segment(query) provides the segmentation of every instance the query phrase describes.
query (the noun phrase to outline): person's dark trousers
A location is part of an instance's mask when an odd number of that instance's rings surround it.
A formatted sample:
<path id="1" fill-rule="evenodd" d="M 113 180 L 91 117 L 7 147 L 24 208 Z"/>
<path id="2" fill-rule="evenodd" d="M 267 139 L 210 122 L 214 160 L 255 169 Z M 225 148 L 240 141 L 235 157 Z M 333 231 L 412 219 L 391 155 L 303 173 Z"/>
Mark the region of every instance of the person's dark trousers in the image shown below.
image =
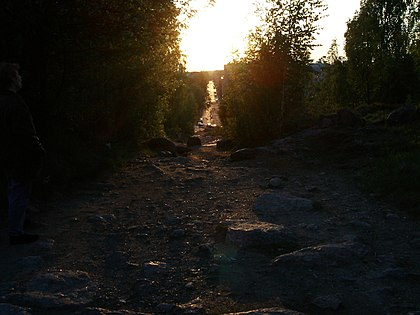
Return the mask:
<path id="1" fill-rule="evenodd" d="M 0 220 L 3 227 L 3 222 L 7 222 L 7 216 L 8 216 L 7 212 L 8 206 L 7 187 L 7 179 L 1 172 L 0 174 Z"/>
<path id="2" fill-rule="evenodd" d="M 18 180 L 13 178 L 9 178 L 7 183 L 8 185 L 8 196 L 9 208 L 8 212 L 9 234 L 11 236 L 17 236 L 24 234 L 23 224 L 24 226 L 25 215 L 28 208 L 32 190 L 32 181 Z"/>

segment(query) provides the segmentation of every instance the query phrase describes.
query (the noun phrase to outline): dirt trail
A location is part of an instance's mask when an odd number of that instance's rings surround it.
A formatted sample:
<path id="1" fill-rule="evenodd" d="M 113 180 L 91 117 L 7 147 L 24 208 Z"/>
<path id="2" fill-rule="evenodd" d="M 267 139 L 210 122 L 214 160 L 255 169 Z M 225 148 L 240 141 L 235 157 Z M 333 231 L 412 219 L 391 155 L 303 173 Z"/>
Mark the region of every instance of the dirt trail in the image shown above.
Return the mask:
<path id="1" fill-rule="evenodd" d="M 45 205 L 35 218 L 38 223 L 31 231 L 42 234 L 42 241 L 32 245 L 10 247 L 2 235 L 0 250 L 0 314 L 7 314 L 67 314 L 221 314 L 270 308 L 273 314 L 417 314 L 420 310 L 420 237 L 419 224 L 390 206 L 363 194 L 338 169 L 319 161 L 298 137 L 263 150 L 252 160 L 231 163 L 226 152 L 219 152 L 212 143 L 206 144 L 186 157 L 163 158 L 138 157 L 111 177 L 84 185 L 77 194 L 62 197 Z M 282 208 L 287 202 L 291 207 Z"/>

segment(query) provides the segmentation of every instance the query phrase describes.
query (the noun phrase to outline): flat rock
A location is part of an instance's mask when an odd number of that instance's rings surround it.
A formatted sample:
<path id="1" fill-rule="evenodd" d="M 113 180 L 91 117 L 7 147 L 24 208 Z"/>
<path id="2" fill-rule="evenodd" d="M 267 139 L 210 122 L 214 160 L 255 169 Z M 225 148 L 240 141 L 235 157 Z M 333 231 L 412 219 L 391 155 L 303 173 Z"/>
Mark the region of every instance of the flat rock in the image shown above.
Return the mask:
<path id="1" fill-rule="evenodd" d="M 304 212 L 313 210 L 314 206 L 313 201 L 305 198 L 296 197 L 291 195 L 280 192 L 267 192 L 258 197 L 255 204 L 253 209 L 255 213 L 259 215 L 264 218 L 272 218 L 282 214 L 292 214 L 295 212 L 302 211 Z"/>
<path id="2" fill-rule="evenodd" d="M 50 309 L 86 305 L 92 301 L 97 287 L 95 283 L 92 281 L 87 273 L 79 271 L 56 271 L 51 273 L 41 274 L 36 276 L 30 280 L 26 286 L 27 291 L 22 294 L 15 293 L 7 295 L 6 299 L 14 303 L 19 304 Z"/>
<path id="3" fill-rule="evenodd" d="M 84 315 L 138 315 L 145 314 L 147 313 L 131 312 L 133 311 L 123 310 L 113 311 L 101 308 L 95 308 L 91 307 L 93 308 L 87 308 L 80 312 L 75 313 L 77 314 Z"/>
<path id="4" fill-rule="evenodd" d="M 240 248 L 247 247 L 261 247 L 278 246 L 288 248 L 295 245 L 297 241 L 295 236 L 286 228 L 284 226 L 263 222 L 238 222 L 230 225 L 227 230 L 226 237 L 226 241 Z"/>
<path id="5" fill-rule="evenodd" d="M 329 244 L 305 248 L 286 254 L 281 255 L 275 258 L 272 262 L 273 266 L 313 266 L 326 267 L 348 265 L 354 263 L 359 263 L 361 258 L 365 257 L 368 252 L 367 247 L 362 244 L 350 241 L 347 241 L 342 243 Z"/>
<path id="6" fill-rule="evenodd" d="M 167 271 L 168 270 L 168 266 L 167 263 L 158 261 L 152 261 L 145 263 L 143 266 L 143 271 L 146 278 L 150 278 Z"/>
<path id="7" fill-rule="evenodd" d="M 281 308 L 275 308 L 267 308 L 255 310 L 233 313 L 227 313 L 223 315 L 305 315 L 302 313 L 298 312 Z"/>
<path id="8" fill-rule="evenodd" d="M 29 309 L 13 305 L 12 304 L 0 303 L 0 314 L 3 315 L 29 315 L 31 314 L 29 310 Z"/>

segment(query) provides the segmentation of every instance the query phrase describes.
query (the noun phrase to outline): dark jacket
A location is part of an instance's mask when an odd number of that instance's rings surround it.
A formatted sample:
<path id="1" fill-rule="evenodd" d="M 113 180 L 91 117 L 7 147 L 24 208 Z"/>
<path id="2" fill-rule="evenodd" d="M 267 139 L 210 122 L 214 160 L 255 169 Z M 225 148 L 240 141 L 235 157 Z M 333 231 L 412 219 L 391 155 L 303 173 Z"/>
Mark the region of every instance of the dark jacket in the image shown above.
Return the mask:
<path id="1" fill-rule="evenodd" d="M 20 96 L 10 91 L 0 91 L 0 161 L 2 169 L 7 176 L 18 179 L 32 179 L 38 175 L 40 171 L 44 156 L 44 150 L 36 134 L 36 130 L 33 121 L 32 117 L 26 104 Z"/>

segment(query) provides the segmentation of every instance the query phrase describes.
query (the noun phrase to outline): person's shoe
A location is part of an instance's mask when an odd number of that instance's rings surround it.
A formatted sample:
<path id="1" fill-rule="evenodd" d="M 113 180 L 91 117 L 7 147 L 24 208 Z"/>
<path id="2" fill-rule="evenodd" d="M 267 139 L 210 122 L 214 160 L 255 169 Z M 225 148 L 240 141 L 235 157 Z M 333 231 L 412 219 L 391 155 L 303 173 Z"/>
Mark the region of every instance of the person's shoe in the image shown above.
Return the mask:
<path id="1" fill-rule="evenodd" d="M 28 244 L 36 241 L 40 238 L 39 237 L 38 235 L 33 235 L 24 233 L 24 234 L 19 235 L 15 236 L 9 236 L 10 244 L 11 245 Z"/>

